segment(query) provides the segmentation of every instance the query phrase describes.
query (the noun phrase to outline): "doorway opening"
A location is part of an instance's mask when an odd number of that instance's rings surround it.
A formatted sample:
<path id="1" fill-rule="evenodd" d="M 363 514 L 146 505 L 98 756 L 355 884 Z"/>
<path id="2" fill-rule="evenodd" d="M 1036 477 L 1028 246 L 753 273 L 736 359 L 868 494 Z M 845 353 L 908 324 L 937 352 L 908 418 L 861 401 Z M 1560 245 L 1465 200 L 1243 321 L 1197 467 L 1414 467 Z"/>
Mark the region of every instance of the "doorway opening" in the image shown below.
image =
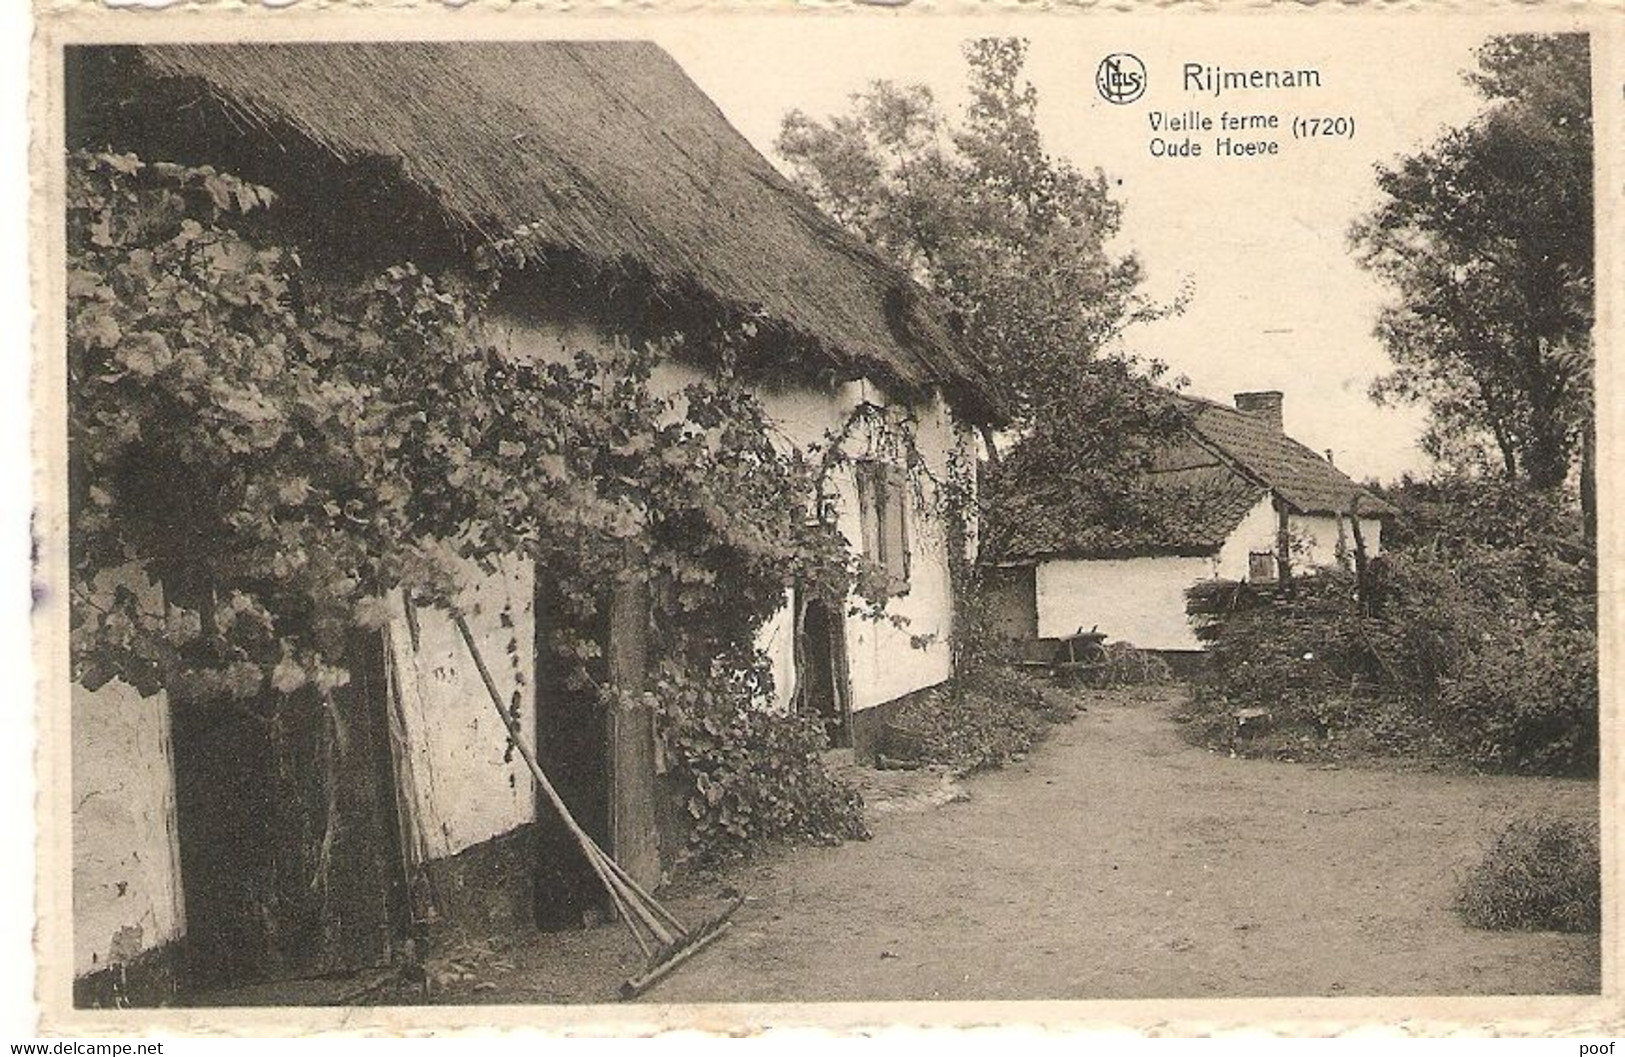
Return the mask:
<path id="1" fill-rule="evenodd" d="M 558 581 L 540 570 L 537 575 L 535 612 L 537 680 L 536 748 L 538 761 L 580 827 L 638 883 L 652 890 L 661 880 L 656 778 L 655 717 L 641 700 L 648 663 L 648 596 L 643 580 L 630 575 L 600 592 L 589 616 L 563 596 Z M 615 911 L 611 900 L 578 844 L 550 802 L 538 791 L 536 810 L 539 854 L 534 903 L 537 926 L 550 931 L 578 928 L 607 918 Z"/>
<path id="2" fill-rule="evenodd" d="M 607 681 L 609 624 L 607 600 L 599 599 L 590 616 L 580 617 L 555 578 L 538 569 L 534 613 L 536 673 L 536 756 L 539 764 L 582 829 L 607 851 L 609 835 L 610 762 L 606 750 L 608 723 L 596 689 Z M 564 931 L 607 919 L 614 907 L 575 839 L 544 795 L 536 791 L 537 863 L 533 903 L 536 926 L 546 931 Z M 569 648 L 566 639 L 591 644 L 596 655 Z"/>
<path id="3" fill-rule="evenodd" d="M 840 611 L 823 599 L 798 591 L 794 601 L 797 623 L 795 649 L 797 685 L 794 694 L 794 705 L 797 709 L 820 718 L 832 748 L 852 747 L 850 682 L 845 645 L 844 621 Z"/>

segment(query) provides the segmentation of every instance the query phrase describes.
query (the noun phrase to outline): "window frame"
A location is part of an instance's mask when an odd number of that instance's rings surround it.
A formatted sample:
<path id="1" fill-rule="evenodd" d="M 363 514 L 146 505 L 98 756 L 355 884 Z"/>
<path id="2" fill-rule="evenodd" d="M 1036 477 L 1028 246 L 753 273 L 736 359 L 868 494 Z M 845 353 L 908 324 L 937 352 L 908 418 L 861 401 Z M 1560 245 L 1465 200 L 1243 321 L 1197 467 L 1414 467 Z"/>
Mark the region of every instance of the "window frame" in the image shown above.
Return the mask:
<path id="1" fill-rule="evenodd" d="M 853 464 L 858 494 L 862 554 L 886 574 L 888 595 L 895 596 L 907 594 L 911 584 L 912 562 L 907 474 L 903 468 L 879 459 L 859 459 Z"/>

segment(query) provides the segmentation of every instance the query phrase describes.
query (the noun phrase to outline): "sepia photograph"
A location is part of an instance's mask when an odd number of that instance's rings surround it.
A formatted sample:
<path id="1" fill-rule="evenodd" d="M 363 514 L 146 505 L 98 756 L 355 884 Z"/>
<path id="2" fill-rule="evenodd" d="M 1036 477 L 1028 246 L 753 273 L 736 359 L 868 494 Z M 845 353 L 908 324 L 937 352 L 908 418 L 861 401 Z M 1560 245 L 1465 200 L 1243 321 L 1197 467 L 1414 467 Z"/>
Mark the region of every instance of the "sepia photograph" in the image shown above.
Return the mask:
<path id="1" fill-rule="evenodd" d="M 191 1025 L 228 1026 L 249 1010 L 407 1007 L 454 1024 L 457 1008 L 839 1003 L 1592 996 L 1619 1015 L 1603 928 L 1611 791 L 1598 599 L 1608 548 L 1607 426 L 1598 434 L 1598 248 L 1593 103 L 1613 34 L 1536 9 L 1489 18 L 1294 12 L 1179 18 L 779 14 L 480 22 L 328 20 L 66 22 L 40 46 L 36 255 L 47 291 L 34 371 L 40 767 L 40 996 L 63 1017 L 183 1008 Z"/>

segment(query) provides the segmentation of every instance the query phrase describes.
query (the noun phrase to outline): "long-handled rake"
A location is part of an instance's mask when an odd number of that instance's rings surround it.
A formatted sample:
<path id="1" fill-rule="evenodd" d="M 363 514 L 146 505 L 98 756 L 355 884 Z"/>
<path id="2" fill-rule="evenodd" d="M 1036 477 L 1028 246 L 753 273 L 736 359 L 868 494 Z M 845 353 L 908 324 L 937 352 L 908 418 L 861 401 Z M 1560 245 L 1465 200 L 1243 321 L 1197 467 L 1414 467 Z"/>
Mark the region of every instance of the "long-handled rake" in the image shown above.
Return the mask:
<path id="1" fill-rule="evenodd" d="M 575 839 L 646 958 L 645 972 L 626 980 L 621 987 L 622 999 L 639 996 L 693 955 L 722 935 L 731 925 L 731 917 L 744 900 L 738 897 L 717 917 L 691 931 L 653 897 L 588 835 L 575 819 L 540 766 L 508 710 L 462 613 L 456 613 L 453 618 L 514 747 L 519 751 L 535 781 Z"/>

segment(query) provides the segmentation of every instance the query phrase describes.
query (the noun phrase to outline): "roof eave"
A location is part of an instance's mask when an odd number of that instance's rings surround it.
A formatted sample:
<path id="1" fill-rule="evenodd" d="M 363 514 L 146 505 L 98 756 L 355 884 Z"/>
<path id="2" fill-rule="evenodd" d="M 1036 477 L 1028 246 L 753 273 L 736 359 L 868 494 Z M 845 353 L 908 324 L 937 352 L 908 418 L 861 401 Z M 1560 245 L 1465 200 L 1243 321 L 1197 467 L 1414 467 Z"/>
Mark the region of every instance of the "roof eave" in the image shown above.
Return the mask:
<path id="1" fill-rule="evenodd" d="M 1208 558 L 1217 556 L 1222 548 L 1218 545 L 1194 545 L 1182 547 L 1130 547 L 1119 549 L 1060 549 L 1021 555 L 1008 555 L 982 563 L 996 567 L 1021 567 L 1055 561 L 1093 561 L 1168 558 Z"/>

